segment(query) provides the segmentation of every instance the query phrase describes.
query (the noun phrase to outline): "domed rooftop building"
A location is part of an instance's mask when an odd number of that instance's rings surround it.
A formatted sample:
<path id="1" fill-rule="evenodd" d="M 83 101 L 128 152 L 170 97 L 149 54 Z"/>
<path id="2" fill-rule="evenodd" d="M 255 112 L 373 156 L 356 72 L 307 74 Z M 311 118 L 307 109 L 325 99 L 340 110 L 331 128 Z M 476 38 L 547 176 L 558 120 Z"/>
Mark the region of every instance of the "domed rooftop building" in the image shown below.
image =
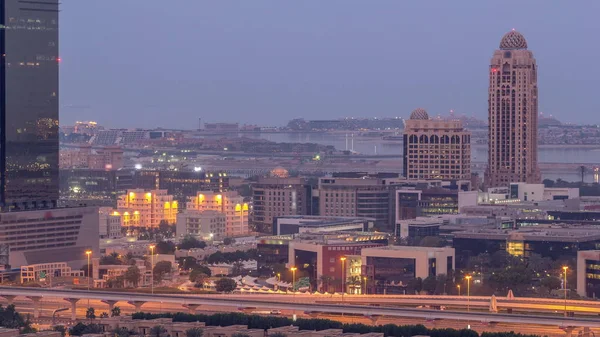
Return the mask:
<path id="1" fill-rule="evenodd" d="M 429 116 L 426 110 L 422 108 L 417 108 L 411 112 L 410 119 L 413 120 L 428 120 L 429 118 Z"/>
<path id="2" fill-rule="evenodd" d="M 510 50 L 523 49 L 527 49 L 527 42 L 523 35 L 517 31 L 513 29 L 504 35 L 501 40 L 499 48 L 502 50 Z"/>
<path id="3" fill-rule="evenodd" d="M 289 176 L 289 171 L 282 167 L 278 166 L 279 167 L 275 167 L 270 173 L 270 174 L 272 177 L 283 178 L 288 178 Z"/>

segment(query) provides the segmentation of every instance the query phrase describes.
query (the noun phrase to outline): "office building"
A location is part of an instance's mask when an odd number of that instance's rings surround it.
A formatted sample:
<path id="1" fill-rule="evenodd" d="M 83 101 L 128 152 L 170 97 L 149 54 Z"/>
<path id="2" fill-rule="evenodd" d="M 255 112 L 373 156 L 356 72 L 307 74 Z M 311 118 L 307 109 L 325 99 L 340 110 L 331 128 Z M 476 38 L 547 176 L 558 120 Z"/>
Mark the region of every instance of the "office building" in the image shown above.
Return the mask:
<path id="1" fill-rule="evenodd" d="M 0 70 L 0 131 L 2 135 L 0 157 L 0 207 L 4 210 L 22 210 L 55 207 L 58 199 L 59 169 L 59 140 L 58 136 L 59 92 L 59 28 L 58 24 L 59 6 L 58 0 L 42 0 L 25 2 L 16 0 L 0 0 L 0 23 L 3 27 L 0 47 L 4 65 Z"/>
<path id="2" fill-rule="evenodd" d="M 92 149 L 91 145 L 83 145 L 76 149 L 61 150 L 60 153 L 59 165 L 61 169 L 82 168 L 86 168 L 96 170 L 117 170 L 123 168 L 123 150 L 118 146 L 106 146 L 94 149 Z"/>
<path id="3" fill-rule="evenodd" d="M 577 266 L 575 271 L 568 271 L 577 273 L 577 294 L 583 297 L 596 298 L 600 297 L 600 250 L 589 250 L 585 251 L 579 251 L 577 255 Z"/>
<path id="4" fill-rule="evenodd" d="M 390 184 L 394 181 L 398 180 L 397 174 L 395 177 L 389 177 L 385 174 L 380 174 L 372 175 L 357 173 L 338 173 L 332 177 L 320 178 L 318 187 L 319 193 L 319 211 L 321 216 L 348 217 L 358 217 L 375 218 L 376 225 L 391 228 L 393 224 L 395 208 L 394 201 L 394 192 L 396 187 Z"/>
<path id="5" fill-rule="evenodd" d="M 60 170 L 60 188 L 61 204 L 72 207 L 84 204 L 90 206 L 107 206 L 114 207 L 118 196 L 126 193 L 128 189 L 133 189 L 133 171 L 127 170 L 111 170 L 70 169 L 66 170 Z"/>
<path id="6" fill-rule="evenodd" d="M 57 262 L 55 263 L 46 263 L 21 266 L 20 280 L 21 284 L 32 282 L 38 282 L 44 280 L 60 277 L 84 277 L 84 270 L 73 270 L 66 262 Z"/>
<path id="7" fill-rule="evenodd" d="M 133 182 L 134 188 L 153 190 L 157 189 L 166 190 L 168 194 L 171 194 L 178 203 L 184 207 L 189 197 L 194 197 L 198 191 L 226 192 L 229 188 L 229 178 L 227 173 L 221 172 L 190 171 L 172 170 L 136 170 L 134 175 Z"/>
<path id="8" fill-rule="evenodd" d="M 428 114 L 422 107 L 411 112 L 410 119 L 405 121 L 404 138 L 403 165 L 404 175 L 409 179 L 432 179 L 455 180 L 466 180 L 471 179 L 471 163 L 470 132 L 464 129 L 460 120 L 440 120 L 430 119 Z"/>
<path id="9" fill-rule="evenodd" d="M 0 245 L 8 245 L 9 263 L 12 267 L 19 267 L 23 265 L 39 264 L 54 262 L 68 262 L 73 266 L 81 266 L 86 263 L 86 256 L 85 251 L 92 250 L 94 256 L 98 256 L 99 252 L 99 219 L 98 208 L 92 207 L 77 207 L 40 210 L 19 211 L 0 213 L 0 233 L 4 233 L 0 239 Z"/>
<path id="10" fill-rule="evenodd" d="M 182 213 L 177 214 L 176 229 L 176 236 L 179 238 L 189 235 L 195 236 L 205 240 L 209 240 L 213 239 L 220 240 L 226 236 L 226 229 L 227 223 L 225 214 L 221 212 L 213 210 L 195 211 L 197 210 L 187 210 Z"/>
<path id="11" fill-rule="evenodd" d="M 428 247 L 406 246 L 386 246 L 362 249 L 360 256 L 361 271 L 360 275 L 368 280 L 377 280 L 384 284 L 389 283 L 395 284 L 401 282 L 406 285 L 410 280 L 416 278 L 425 279 L 430 276 L 435 277 L 442 274 L 449 275 L 455 270 L 455 249 L 450 247 Z M 377 287 L 376 282 L 365 282 L 368 288 L 367 293 L 383 293 L 382 287 Z"/>
<path id="12" fill-rule="evenodd" d="M 489 142 L 488 165 L 486 172 L 485 181 L 487 187 L 507 186 L 512 182 L 541 183 L 541 177 L 538 165 L 537 133 L 538 125 L 538 105 L 537 64 L 532 52 L 527 49 L 527 43 L 524 37 L 514 29 L 503 36 L 500 43 L 499 49 L 495 51 L 489 66 L 489 90 L 488 95 L 489 127 Z"/>
<path id="13" fill-rule="evenodd" d="M 340 232 L 346 231 L 355 232 L 366 232 L 374 227 L 374 219 L 370 218 L 345 217 L 311 216 L 282 216 L 274 219 L 273 228 L 273 235 L 285 235 L 303 233 L 317 233 Z"/>
<path id="14" fill-rule="evenodd" d="M 99 207 L 99 232 L 100 238 L 105 239 L 116 239 L 122 237 L 122 215 L 115 211 L 110 207 Z"/>
<path id="15" fill-rule="evenodd" d="M 514 230 L 498 229 L 475 229 L 453 232 L 453 246 L 457 251 L 456 264 L 461 268 L 466 267 L 470 257 L 485 253 L 492 254 L 498 251 L 503 250 L 514 256 L 528 257 L 532 254 L 536 254 L 556 260 L 567 260 L 576 261 L 579 250 L 593 250 L 600 247 L 600 230 L 594 227 L 571 227 L 567 228 L 547 226 L 539 226 L 535 227 L 525 227 Z"/>
<path id="16" fill-rule="evenodd" d="M 199 191 L 195 197 L 189 198 L 186 209 L 192 210 L 202 211 L 211 210 L 220 212 L 226 215 L 226 236 L 233 236 L 244 235 L 249 232 L 248 222 L 249 210 L 249 204 L 244 202 L 244 198 L 236 192 L 232 191 L 220 193 L 211 191 Z"/>
<path id="17" fill-rule="evenodd" d="M 312 188 L 305 178 L 260 177 L 258 182 L 252 185 L 253 205 L 253 213 L 252 222 L 260 232 L 270 231 L 274 220 L 277 217 L 295 215 L 311 215 L 311 210 Z M 284 172 L 272 170 L 272 173 L 281 176 L 285 176 Z"/>
<path id="18" fill-rule="evenodd" d="M 174 200 L 173 196 L 168 194 L 166 190 L 152 190 L 135 189 L 128 190 L 126 194 L 119 196 L 117 203 L 117 209 L 113 214 L 121 216 L 123 227 L 132 227 L 157 228 L 163 222 L 170 224 L 175 224 L 179 207 L 178 202 Z"/>

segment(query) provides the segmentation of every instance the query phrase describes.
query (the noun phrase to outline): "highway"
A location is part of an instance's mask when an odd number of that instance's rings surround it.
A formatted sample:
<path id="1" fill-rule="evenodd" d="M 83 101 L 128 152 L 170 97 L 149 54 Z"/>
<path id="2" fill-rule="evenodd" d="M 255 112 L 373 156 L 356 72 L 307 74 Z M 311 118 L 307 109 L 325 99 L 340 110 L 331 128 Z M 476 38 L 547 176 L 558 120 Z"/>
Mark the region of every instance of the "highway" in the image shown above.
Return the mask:
<path id="1" fill-rule="evenodd" d="M 552 326 L 536 324 L 518 324 L 504 323 L 490 324 L 484 321 L 431 320 L 426 317 L 416 318 L 392 317 L 379 317 L 375 324 L 394 324 L 403 325 L 422 324 L 430 328 L 447 328 L 462 329 L 470 325 L 472 329 L 480 332 L 498 332 L 513 331 L 521 333 L 551 336 L 565 336 L 565 332 L 558 326 Z M 346 315 L 326 313 L 312 314 L 291 310 L 282 310 L 281 316 L 290 317 L 295 314 L 299 317 L 315 317 L 334 320 L 344 323 L 353 323 L 374 324 L 371 319 L 362 315 Z M 52 323 L 52 314 L 55 309 L 68 307 L 69 303 L 59 298 L 44 297 L 40 305 L 41 318 L 33 321 L 47 326 Z M 148 303 L 143 306 L 143 311 L 156 313 L 165 312 L 177 312 L 185 309 L 180 305 L 168 303 Z M 32 315 L 34 311 L 34 303 L 26 298 L 15 299 L 13 303 L 17 306 L 19 312 Z M 237 310 L 227 306 L 222 307 L 205 305 L 198 308 L 197 313 L 210 314 L 220 312 L 228 312 Z M 90 307 L 96 308 L 96 315 L 100 316 L 103 311 L 109 313 L 109 305 L 98 300 L 90 300 Z M 68 324 L 71 322 L 71 312 L 57 313 L 56 323 Z M 77 310 L 77 317 L 81 319 L 85 318 L 87 301 L 80 301 Z M 135 313 L 134 307 L 123 302 L 118 304 L 123 315 Z M 600 328 L 592 329 L 595 334 L 600 335 Z M 576 334 L 582 328 L 575 328 L 572 334 Z"/>
<path id="2" fill-rule="evenodd" d="M 344 305 L 318 302 L 307 303 L 306 297 L 297 297 L 287 295 L 285 302 L 279 301 L 271 295 L 260 298 L 244 295 L 157 295 L 104 291 L 66 290 L 58 290 L 38 288 L 0 287 L 0 296 L 17 298 L 23 296 L 33 298 L 34 306 L 40 307 L 39 301 L 43 298 L 50 298 L 82 300 L 99 300 L 110 301 L 114 303 L 129 303 L 138 310 L 143 310 L 143 306 L 147 303 L 162 303 L 168 305 L 190 306 L 195 310 L 196 306 L 225 307 L 231 311 L 246 307 L 273 310 L 292 310 L 302 312 L 311 312 L 362 315 L 373 317 L 401 317 L 417 319 L 438 320 L 450 320 L 482 322 L 541 325 L 554 326 L 595 327 L 600 326 L 600 319 L 596 317 L 563 317 L 523 314 L 515 315 L 503 313 L 428 310 L 413 308 L 409 308 L 357 305 L 348 301 Z"/>

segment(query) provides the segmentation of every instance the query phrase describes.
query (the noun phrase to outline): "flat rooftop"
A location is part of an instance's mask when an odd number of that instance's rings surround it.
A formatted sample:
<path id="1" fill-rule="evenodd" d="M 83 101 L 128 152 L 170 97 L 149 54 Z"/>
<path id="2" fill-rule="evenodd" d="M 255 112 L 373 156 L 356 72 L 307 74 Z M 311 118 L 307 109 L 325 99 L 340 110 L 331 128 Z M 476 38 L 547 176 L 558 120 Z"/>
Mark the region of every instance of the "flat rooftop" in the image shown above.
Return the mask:
<path id="1" fill-rule="evenodd" d="M 371 248 L 367 248 L 367 249 L 395 251 L 415 251 L 436 252 L 444 252 L 450 250 L 454 250 L 454 248 L 450 247 L 434 247 L 412 246 L 403 246 L 392 245 L 388 246 L 384 246 Z"/>
<path id="2" fill-rule="evenodd" d="M 543 227 L 534 228 L 530 227 L 525 227 L 515 230 L 489 229 L 477 229 L 464 231 L 454 232 L 454 238 L 485 239 L 507 240 L 520 241 L 544 241 L 567 242 L 584 242 L 600 240 L 600 228 L 596 227 L 561 228 Z"/>

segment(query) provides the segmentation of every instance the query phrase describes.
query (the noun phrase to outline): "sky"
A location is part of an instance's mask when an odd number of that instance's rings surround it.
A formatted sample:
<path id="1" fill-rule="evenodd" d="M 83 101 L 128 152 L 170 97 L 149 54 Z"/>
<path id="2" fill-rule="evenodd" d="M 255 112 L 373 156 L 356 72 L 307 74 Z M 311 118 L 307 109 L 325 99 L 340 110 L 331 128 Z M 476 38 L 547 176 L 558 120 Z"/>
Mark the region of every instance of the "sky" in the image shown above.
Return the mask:
<path id="1" fill-rule="evenodd" d="M 600 123 L 600 45 L 598 41 L 600 0 L 569 1 L 523 0 L 486 1 L 478 0 L 231 0 L 62 0 L 60 22 L 61 92 L 61 125 L 68 125 L 77 120 L 94 120 L 107 127 L 174 128 L 197 129 L 199 117 L 204 122 L 234 122 L 272 126 L 284 125 L 292 118 L 329 119 L 348 117 L 408 117 L 413 108 L 424 107 L 431 115 L 446 114 L 451 108 L 457 113 L 487 119 L 487 93 L 489 61 L 503 34 L 514 28 L 524 35 L 538 62 L 539 110 L 566 122 L 579 123 Z"/>

